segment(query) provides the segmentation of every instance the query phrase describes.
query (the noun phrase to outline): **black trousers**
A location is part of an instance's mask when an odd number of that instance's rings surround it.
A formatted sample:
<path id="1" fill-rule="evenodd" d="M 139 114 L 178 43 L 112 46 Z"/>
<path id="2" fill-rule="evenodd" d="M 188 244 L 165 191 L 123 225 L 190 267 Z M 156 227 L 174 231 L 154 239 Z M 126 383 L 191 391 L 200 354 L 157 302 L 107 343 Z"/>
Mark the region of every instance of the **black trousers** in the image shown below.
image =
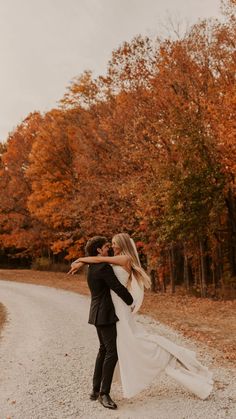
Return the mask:
<path id="1" fill-rule="evenodd" d="M 93 379 L 93 390 L 102 394 L 109 394 L 111 386 L 114 370 L 118 359 L 116 343 L 117 332 L 116 331 L 116 323 L 111 325 L 101 326 L 96 326 L 96 328 L 100 344 L 99 350 L 97 355 L 94 372 Z"/>

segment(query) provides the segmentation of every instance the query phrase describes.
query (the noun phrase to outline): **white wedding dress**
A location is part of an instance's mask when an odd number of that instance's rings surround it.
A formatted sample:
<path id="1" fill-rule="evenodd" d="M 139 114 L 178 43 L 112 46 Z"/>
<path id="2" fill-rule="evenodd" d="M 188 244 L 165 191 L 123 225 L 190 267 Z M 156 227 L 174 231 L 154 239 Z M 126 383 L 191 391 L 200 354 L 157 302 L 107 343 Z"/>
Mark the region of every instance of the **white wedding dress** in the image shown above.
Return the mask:
<path id="1" fill-rule="evenodd" d="M 117 341 L 118 365 L 123 392 L 124 397 L 132 397 L 150 385 L 153 379 L 163 371 L 173 378 L 187 389 L 202 399 L 207 398 L 211 392 L 213 386 L 212 373 L 197 360 L 195 352 L 189 350 L 177 345 L 164 337 L 147 333 L 144 328 L 136 322 L 129 306 L 125 304 L 121 298 L 111 290 L 111 295 L 116 313 L 119 319 L 117 323 Z M 131 287 L 130 291 L 138 305 L 141 305 L 143 293 L 134 277 L 132 277 Z M 120 266 L 112 265 L 115 274 L 121 283 L 126 287 L 129 276 L 128 272 Z"/>

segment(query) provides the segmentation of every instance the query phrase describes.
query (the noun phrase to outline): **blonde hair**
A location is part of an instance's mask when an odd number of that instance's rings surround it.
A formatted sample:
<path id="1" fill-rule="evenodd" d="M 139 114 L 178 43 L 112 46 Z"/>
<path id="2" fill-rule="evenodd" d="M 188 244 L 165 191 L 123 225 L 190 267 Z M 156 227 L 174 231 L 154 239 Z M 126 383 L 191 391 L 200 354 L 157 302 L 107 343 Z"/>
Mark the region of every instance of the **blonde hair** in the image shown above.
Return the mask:
<path id="1" fill-rule="evenodd" d="M 132 272 L 133 273 L 139 285 L 144 286 L 147 288 L 151 288 L 150 287 L 151 282 L 149 277 L 141 266 L 136 247 L 134 242 L 129 235 L 130 234 L 124 233 L 120 233 L 113 236 L 113 240 L 116 245 L 120 248 L 121 252 L 121 254 L 129 256 L 131 259 L 131 273 L 128 282 L 128 289 L 131 283 Z"/>

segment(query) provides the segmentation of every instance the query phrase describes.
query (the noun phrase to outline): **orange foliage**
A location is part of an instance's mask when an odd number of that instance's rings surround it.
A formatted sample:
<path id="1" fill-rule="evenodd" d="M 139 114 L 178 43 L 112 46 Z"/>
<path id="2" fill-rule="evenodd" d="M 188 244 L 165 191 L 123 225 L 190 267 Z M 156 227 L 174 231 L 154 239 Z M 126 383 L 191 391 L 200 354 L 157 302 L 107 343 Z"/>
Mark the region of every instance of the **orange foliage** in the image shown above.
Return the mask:
<path id="1" fill-rule="evenodd" d="M 231 0 L 222 3 L 226 17 L 224 23 L 203 21 L 194 26 L 182 39 L 158 41 L 138 36 L 113 52 L 105 76 L 94 78 L 89 70 L 74 79 L 61 100 L 60 109 L 54 109 L 44 115 L 32 114 L 10 137 L 2 154 L 0 173 L 0 189 L 5 191 L 0 208 L 1 231 L 0 238 L 4 248 L 14 252 L 26 252 L 33 257 L 41 252 L 70 260 L 80 254 L 87 238 L 94 234 L 111 234 L 126 230 L 135 237 L 146 254 L 148 265 L 158 272 L 160 281 L 184 275 L 187 285 L 190 279 L 205 289 L 205 281 L 222 286 L 225 274 L 230 264 L 230 277 L 236 276 L 236 209 L 235 172 L 236 153 L 235 38 L 235 2 Z"/>

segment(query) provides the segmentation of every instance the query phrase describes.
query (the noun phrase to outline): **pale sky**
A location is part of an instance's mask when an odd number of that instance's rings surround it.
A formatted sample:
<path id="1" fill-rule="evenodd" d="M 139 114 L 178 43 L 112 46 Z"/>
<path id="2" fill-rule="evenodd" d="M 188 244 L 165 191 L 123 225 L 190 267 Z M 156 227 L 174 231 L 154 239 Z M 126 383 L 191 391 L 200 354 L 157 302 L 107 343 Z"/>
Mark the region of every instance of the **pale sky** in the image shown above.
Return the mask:
<path id="1" fill-rule="evenodd" d="M 220 0 L 0 0 L 0 141 L 5 141 L 9 131 L 13 130 L 29 113 L 35 110 L 43 112 L 55 107 L 65 92 L 66 87 L 73 78 L 87 69 L 91 69 L 96 75 L 105 73 L 107 64 L 113 49 L 117 48 L 123 41 L 129 41 L 137 34 L 156 36 L 162 31 L 161 25 L 165 20 L 168 14 L 180 20 L 192 23 L 203 17 L 220 17 Z"/>

